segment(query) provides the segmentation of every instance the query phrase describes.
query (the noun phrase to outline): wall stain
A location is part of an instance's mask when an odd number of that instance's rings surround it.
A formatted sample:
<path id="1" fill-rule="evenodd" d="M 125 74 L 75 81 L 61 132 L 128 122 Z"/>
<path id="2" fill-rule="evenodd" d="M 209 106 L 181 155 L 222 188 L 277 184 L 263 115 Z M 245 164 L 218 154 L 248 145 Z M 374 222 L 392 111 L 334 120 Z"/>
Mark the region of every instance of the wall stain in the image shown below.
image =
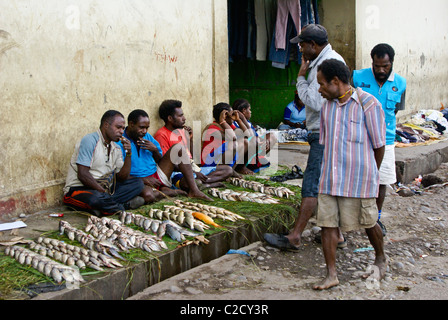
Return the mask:
<path id="1" fill-rule="evenodd" d="M 4 54 L 9 50 L 16 47 L 19 47 L 19 45 L 11 36 L 7 31 L 1 30 L 0 31 L 0 55 L 2 55 Z"/>

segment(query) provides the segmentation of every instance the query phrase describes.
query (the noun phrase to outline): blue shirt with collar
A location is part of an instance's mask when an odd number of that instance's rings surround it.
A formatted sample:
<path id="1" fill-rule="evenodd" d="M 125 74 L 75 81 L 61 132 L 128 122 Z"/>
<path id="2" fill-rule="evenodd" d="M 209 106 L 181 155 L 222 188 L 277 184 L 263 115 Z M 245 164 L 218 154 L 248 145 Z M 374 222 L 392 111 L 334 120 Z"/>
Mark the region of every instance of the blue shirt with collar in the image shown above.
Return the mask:
<path id="1" fill-rule="evenodd" d="M 406 79 L 396 73 L 392 72 L 387 81 L 380 87 L 375 78 L 372 68 L 368 68 L 360 70 L 355 70 L 353 73 L 353 84 L 355 88 L 359 87 L 363 90 L 375 96 L 381 104 L 385 114 L 386 128 L 386 145 L 393 145 L 395 141 L 396 129 L 396 111 L 404 109 L 406 88 Z"/>
<path id="2" fill-rule="evenodd" d="M 157 164 L 154 159 L 152 152 L 148 150 L 140 148 L 134 140 L 133 140 L 127 135 L 125 130 L 123 136 L 131 142 L 132 153 L 131 160 L 131 168 L 130 175 L 134 177 L 147 177 L 153 175 L 157 170 Z M 163 155 L 162 150 L 159 143 L 148 133 L 142 138 L 154 143 L 158 149 L 160 154 Z M 120 140 L 117 144 L 122 148 L 123 157 L 127 156 L 126 155 L 125 150 Z"/>

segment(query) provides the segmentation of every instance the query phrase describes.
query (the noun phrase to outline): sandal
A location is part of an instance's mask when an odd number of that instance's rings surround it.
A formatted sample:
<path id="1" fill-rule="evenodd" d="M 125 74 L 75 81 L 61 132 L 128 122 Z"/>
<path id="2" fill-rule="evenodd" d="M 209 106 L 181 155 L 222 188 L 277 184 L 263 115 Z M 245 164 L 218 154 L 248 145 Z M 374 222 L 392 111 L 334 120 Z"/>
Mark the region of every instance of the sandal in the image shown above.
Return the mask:
<path id="1" fill-rule="evenodd" d="M 279 249 L 293 252 L 297 252 L 300 250 L 299 247 L 295 246 L 289 242 L 289 240 L 286 236 L 282 234 L 278 234 L 266 233 L 264 236 L 265 241 L 269 243 L 271 245 Z"/>
<path id="2" fill-rule="evenodd" d="M 303 178 L 303 173 L 301 169 L 301 168 L 296 165 L 294 165 L 291 170 L 291 173 L 287 174 L 286 176 L 287 180 L 290 180 Z"/>

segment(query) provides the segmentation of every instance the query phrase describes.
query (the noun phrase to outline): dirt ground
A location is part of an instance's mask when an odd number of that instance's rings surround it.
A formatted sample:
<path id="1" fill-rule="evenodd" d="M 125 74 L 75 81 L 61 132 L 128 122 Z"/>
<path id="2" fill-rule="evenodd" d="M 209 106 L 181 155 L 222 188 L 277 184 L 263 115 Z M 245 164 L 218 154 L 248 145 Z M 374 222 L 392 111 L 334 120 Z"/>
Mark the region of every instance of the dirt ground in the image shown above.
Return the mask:
<path id="1" fill-rule="evenodd" d="M 262 242 L 255 243 L 234 254 L 228 254 L 209 263 L 161 282 L 130 298 L 134 300 L 189 300 L 193 299 L 216 300 L 416 300 L 448 300 L 448 233 L 448 200 L 447 196 L 448 184 L 448 164 L 444 163 L 435 173 L 424 177 L 423 184 L 426 180 L 438 183 L 423 190 L 420 194 L 411 191 L 414 185 L 408 185 L 399 193 L 390 187 L 387 194 L 381 219 L 388 231 L 384 241 L 389 264 L 386 278 L 379 283 L 362 279 L 362 275 L 374 261 L 374 255 L 364 231 L 349 232 L 345 235 L 348 241 L 348 248 L 338 249 L 337 258 L 339 285 L 324 291 L 316 291 L 311 288 L 325 276 L 325 264 L 320 244 L 314 242 L 314 234 L 317 230 L 311 220 L 304 234 L 304 242 L 299 253 L 279 251 Z"/>

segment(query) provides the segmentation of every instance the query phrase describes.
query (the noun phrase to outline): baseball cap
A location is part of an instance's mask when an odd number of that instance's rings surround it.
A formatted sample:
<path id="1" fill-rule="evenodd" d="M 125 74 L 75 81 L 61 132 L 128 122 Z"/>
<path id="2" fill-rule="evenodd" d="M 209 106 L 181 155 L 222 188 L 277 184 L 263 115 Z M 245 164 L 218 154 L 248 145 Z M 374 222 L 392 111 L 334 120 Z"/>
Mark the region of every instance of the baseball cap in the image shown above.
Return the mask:
<path id="1" fill-rule="evenodd" d="M 302 29 L 301 33 L 297 36 L 290 40 L 291 43 L 300 43 L 304 41 L 314 41 L 318 43 L 321 43 L 328 42 L 328 35 L 327 31 L 322 25 L 316 24 L 309 24 Z"/>

